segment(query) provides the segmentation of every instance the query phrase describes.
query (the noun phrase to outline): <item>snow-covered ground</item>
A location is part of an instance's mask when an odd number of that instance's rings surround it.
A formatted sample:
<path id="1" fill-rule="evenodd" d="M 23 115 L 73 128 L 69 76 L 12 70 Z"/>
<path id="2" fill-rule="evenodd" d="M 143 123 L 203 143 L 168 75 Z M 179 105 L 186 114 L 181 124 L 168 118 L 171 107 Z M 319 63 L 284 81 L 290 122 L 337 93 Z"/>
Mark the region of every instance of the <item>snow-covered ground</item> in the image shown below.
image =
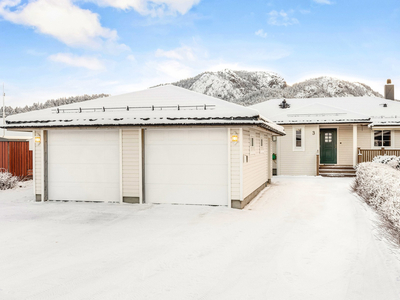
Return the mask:
<path id="1" fill-rule="evenodd" d="M 279 177 L 254 201 L 243 211 L 219 207 L 162 205 L 131 205 L 84 203 L 33 203 L 31 182 L 17 190 L 0 192 L 0 299 L 214 299 L 336 299 L 400 299 L 400 264 L 397 254 L 392 252 L 384 241 L 378 241 L 373 223 L 374 213 L 350 192 L 351 178 Z"/>

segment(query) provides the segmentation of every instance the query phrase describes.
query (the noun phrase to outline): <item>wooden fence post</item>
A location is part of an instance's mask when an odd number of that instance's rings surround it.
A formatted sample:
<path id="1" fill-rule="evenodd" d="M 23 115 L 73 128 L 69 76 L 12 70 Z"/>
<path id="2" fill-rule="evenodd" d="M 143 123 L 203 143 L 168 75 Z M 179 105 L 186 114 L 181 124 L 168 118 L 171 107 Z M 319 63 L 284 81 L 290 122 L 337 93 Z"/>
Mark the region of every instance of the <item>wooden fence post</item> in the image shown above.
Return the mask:
<path id="1" fill-rule="evenodd" d="M 358 158 L 358 164 L 362 163 L 362 159 L 361 148 L 359 147 L 357 148 L 357 152 L 358 156 L 357 154 Z"/>
<path id="2" fill-rule="evenodd" d="M 316 159 L 316 170 L 317 176 L 319 176 L 319 172 L 320 160 L 319 155 L 317 152 Z"/>
<path id="3" fill-rule="evenodd" d="M 382 156 L 385 155 L 385 149 L 383 146 L 381 149 L 381 154 Z"/>

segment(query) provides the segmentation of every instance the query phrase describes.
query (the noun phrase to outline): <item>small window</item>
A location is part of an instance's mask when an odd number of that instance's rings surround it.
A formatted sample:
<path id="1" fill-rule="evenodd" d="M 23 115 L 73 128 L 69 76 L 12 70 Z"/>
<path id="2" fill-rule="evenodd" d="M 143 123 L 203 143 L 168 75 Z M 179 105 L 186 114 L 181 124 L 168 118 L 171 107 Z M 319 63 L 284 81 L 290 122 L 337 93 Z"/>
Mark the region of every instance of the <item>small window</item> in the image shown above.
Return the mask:
<path id="1" fill-rule="evenodd" d="M 303 127 L 293 127 L 293 145 L 293 151 L 305 151 L 305 127 L 301 126 Z"/>
<path id="2" fill-rule="evenodd" d="M 260 153 L 264 153 L 265 151 L 264 140 L 265 136 L 262 136 L 260 139 L 260 144 L 259 151 Z"/>
<path id="3" fill-rule="evenodd" d="M 325 143 L 332 143 L 332 134 L 331 132 L 327 132 L 326 134 L 325 132 Z"/>
<path id="4" fill-rule="evenodd" d="M 302 146 L 302 129 L 296 129 L 296 148 L 301 148 Z"/>
<path id="5" fill-rule="evenodd" d="M 250 154 L 254 154 L 256 153 L 256 149 L 255 145 L 256 143 L 255 139 L 255 135 L 254 133 L 250 133 Z"/>
<path id="6" fill-rule="evenodd" d="M 375 130 L 374 133 L 374 146 L 377 147 L 391 147 L 391 131 L 389 130 Z"/>

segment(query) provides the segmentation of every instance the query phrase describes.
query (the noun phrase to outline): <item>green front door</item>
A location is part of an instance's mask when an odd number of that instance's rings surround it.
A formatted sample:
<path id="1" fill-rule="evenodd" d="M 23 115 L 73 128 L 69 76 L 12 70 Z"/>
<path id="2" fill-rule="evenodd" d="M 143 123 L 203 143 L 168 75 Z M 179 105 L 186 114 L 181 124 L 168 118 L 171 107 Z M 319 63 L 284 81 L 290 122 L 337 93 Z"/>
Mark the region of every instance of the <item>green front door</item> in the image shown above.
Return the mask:
<path id="1" fill-rule="evenodd" d="M 323 164 L 336 164 L 337 162 L 337 129 L 321 129 L 320 132 L 320 163 Z"/>

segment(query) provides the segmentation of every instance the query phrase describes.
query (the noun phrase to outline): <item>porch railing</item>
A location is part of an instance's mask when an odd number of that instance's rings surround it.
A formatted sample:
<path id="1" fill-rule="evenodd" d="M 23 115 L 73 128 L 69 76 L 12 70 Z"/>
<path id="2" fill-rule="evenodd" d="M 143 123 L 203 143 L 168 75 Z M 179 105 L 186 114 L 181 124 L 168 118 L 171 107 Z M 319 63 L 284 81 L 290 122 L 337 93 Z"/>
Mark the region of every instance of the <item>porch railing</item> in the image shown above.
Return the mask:
<path id="1" fill-rule="evenodd" d="M 382 147 L 381 149 L 364 149 L 358 148 L 358 163 L 368 162 L 372 161 L 374 157 L 382 155 L 387 155 L 400 156 L 400 149 L 386 149 Z"/>

